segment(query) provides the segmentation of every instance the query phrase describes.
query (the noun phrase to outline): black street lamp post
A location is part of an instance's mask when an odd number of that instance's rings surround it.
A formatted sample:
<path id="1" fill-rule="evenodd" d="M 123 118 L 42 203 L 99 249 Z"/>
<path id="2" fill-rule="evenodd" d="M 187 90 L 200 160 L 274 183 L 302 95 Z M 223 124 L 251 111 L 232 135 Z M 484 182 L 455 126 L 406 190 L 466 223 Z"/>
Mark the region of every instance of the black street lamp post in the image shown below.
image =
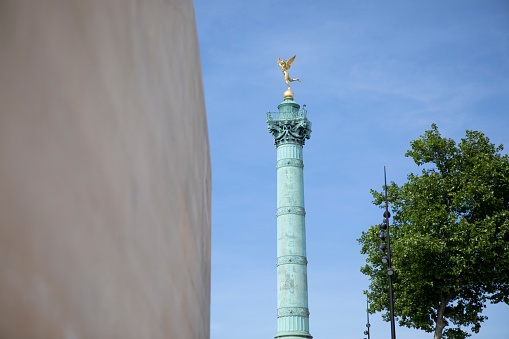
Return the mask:
<path id="1" fill-rule="evenodd" d="M 370 339 L 370 326 L 371 326 L 369 322 L 369 304 L 367 300 L 367 310 L 366 308 L 367 316 L 367 325 L 366 323 L 367 330 L 364 331 L 364 335 L 367 335 L 367 338 L 364 339 Z"/>
<path id="2" fill-rule="evenodd" d="M 395 271 L 392 269 L 391 262 L 390 240 L 389 223 L 390 213 L 388 209 L 387 187 L 386 174 L 386 169 L 384 165 L 385 197 L 386 209 L 383 215 L 385 220 L 380 226 L 382 233 L 379 234 L 378 237 L 381 241 L 381 245 L 378 247 L 383 254 L 380 261 L 384 264 L 388 264 L 386 271 L 389 281 L 389 289 L 390 309 L 391 331 L 391 339 L 396 339 L 395 332 L 394 305 L 392 285 L 392 277 Z M 388 242 L 385 245 L 385 239 Z M 387 249 L 387 255 L 384 254 Z M 384 230 L 387 233 L 383 233 Z"/>

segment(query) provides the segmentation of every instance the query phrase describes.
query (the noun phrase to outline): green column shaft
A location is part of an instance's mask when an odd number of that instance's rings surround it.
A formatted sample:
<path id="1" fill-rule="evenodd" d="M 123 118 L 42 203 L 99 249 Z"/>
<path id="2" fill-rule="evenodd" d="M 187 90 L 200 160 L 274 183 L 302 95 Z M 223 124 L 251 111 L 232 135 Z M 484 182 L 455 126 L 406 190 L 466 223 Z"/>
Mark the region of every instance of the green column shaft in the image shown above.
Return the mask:
<path id="1" fill-rule="evenodd" d="M 278 106 L 280 112 L 267 114 L 268 129 L 273 135 L 277 149 L 277 308 L 277 325 L 278 331 L 276 338 L 293 339 L 312 338 L 309 332 L 309 321 L 307 275 L 306 241 L 305 222 L 303 169 L 303 147 L 305 140 L 310 138 L 311 124 L 307 119 L 305 110 L 299 111 L 300 106 L 290 98 L 285 98 L 285 101 Z"/>
<path id="2" fill-rule="evenodd" d="M 277 147 L 277 257 L 278 333 L 282 335 L 286 332 L 304 332 L 309 333 L 309 319 L 307 285 L 307 269 L 305 223 L 302 146 L 294 144 L 284 144 Z"/>

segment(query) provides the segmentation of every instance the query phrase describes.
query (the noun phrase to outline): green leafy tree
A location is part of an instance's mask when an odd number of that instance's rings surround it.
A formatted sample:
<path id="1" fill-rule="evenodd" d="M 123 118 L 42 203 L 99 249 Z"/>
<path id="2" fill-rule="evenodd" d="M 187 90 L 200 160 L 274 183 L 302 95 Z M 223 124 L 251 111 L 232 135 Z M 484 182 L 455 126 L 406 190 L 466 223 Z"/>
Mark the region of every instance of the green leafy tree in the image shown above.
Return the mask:
<path id="1" fill-rule="evenodd" d="M 442 137 L 434 123 L 420 138 L 411 142 L 411 149 L 404 155 L 412 158 L 418 166 L 423 166 L 421 175 L 408 174 L 408 183 L 399 186 L 393 182 L 388 186 L 388 202 L 393 215 L 390 221 L 391 251 L 395 313 L 400 325 L 435 333 L 434 338 L 461 339 L 471 335 L 460 328 L 471 325 L 471 331 L 478 334 L 482 322 L 487 318 L 481 314 L 487 302 L 509 304 L 509 157 L 501 154 L 502 145 L 497 147 L 480 131 L 466 131 L 466 137 L 456 144 L 454 140 Z M 361 254 L 367 254 L 367 264 L 361 268 L 361 272 L 369 276 L 371 281 L 367 295 L 370 302 L 370 312 L 385 311 L 382 315 L 385 320 L 389 320 L 388 278 L 385 272 L 386 267 L 380 260 L 382 254 L 378 248 L 380 241 L 376 236 L 381 232 L 377 225 L 369 228 L 358 240 L 362 246 Z M 375 205 L 385 208 L 385 193 L 372 190 Z"/>

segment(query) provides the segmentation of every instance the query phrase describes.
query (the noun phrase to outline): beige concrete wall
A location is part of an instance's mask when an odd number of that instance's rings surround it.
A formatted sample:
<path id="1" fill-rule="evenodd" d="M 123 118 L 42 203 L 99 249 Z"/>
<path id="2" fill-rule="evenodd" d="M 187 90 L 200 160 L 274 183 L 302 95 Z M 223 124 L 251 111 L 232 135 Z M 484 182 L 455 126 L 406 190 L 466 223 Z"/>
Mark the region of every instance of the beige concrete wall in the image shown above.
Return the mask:
<path id="1" fill-rule="evenodd" d="M 210 161 L 201 72 L 192 0 L 90 0 L 70 1 L 66 0 L 12 1 L 0 0 L 0 338 L 209 338 L 210 270 Z"/>

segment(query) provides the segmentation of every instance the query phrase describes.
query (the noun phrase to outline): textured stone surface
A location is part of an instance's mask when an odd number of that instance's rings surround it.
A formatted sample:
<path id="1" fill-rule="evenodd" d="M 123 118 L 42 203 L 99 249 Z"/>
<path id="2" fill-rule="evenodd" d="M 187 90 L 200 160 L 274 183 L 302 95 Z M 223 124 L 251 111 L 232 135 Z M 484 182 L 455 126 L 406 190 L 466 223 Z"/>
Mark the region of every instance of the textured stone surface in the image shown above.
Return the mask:
<path id="1" fill-rule="evenodd" d="M 202 82 L 193 6 L 191 0 L 89 1 L 46 0 L 42 1 L 0 1 L 0 338 L 208 338 L 210 293 L 210 161 Z"/>

